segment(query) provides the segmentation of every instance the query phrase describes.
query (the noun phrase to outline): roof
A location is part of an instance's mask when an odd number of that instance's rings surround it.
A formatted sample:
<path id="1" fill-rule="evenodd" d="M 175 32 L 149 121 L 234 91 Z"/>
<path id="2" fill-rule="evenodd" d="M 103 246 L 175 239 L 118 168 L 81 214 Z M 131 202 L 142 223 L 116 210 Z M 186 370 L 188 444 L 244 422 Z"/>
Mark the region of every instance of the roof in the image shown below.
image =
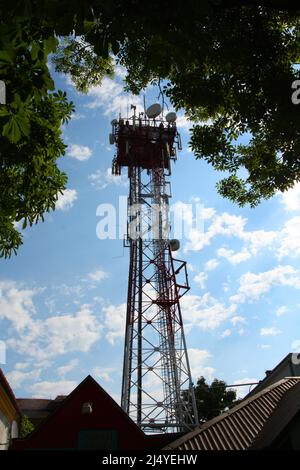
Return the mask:
<path id="1" fill-rule="evenodd" d="M 50 414 L 48 410 L 47 415 L 34 430 L 28 437 L 31 437 L 39 433 L 42 429 L 46 427 L 56 414 L 62 409 L 70 403 L 73 397 L 80 393 L 81 389 L 83 389 L 86 384 L 92 384 L 98 390 L 99 394 L 99 398 L 105 398 L 110 405 L 111 406 L 118 409 L 118 413 L 125 419 L 129 426 L 135 427 L 138 433 L 143 433 L 140 429 L 131 419 L 119 406 L 113 399 L 98 383 L 90 374 L 67 396 L 58 396 L 55 400 L 33 399 L 22 399 L 23 403 L 27 400 L 29 404 L 37 410 L 47 410 L 51 409 Z M 50 405 L 54 405 L 53 407 Z"/>
<path id="2" fill-rule="evenodd" d="M 20 398 L 22 399 L 17 399 L 17 402 L 21 410 L 26 414 L 26 411 L 39 411 L 47 409 L 48 405 L 53 401 L 50 399 L 46 399 L 26 398 Z"/>
<path id="3" fill-rule="evenodd" d="M 282 399 L 279 406 L 276 409 L 264 427 L 261 433 L 257 437 L 253 444 L 252 449 L 258 449 L 265 448 L 271 446 L 274 441 L 279 437 L 282 432 L 300 410 L 300 382 L 292 388 Z"/>
<path id="4" fill-rule="evenodd" d="M 249 398 L 245 399 L 240 403 L 228 411 L 209 421 L 200 427 L 178 439 L 171 444 L 165 447 L 166 450 L 176 449 L 181 450 L 244 450 L 252 448 L 256 444 L 256 448 L 260 448 L 259 439 L 271 424 L 271 417 L 276 426 L 273 430 L 273 434 L 277 436 L 287 422 L 280 421 L 282 416 L 292 400 L 293 394 L 289 395 L 294 388 L 295 393 L 300 393 L 300 377 L 287 377 Z M 300 400 L 294 407 L 294 415 L 300 406 Z M 262 446 L 265 441 L 261 441 Z M 281 410 L 281 403 L 283 406 Z"/>
<path id="5" fill-rule="evenodd" d="M 29 399 L 22 399 L 23 406 L 31 407 L 32 412 L 39 412 L 54 406 L 48 414 L 26 438 L 13 439 L 13 449 L 43 449 L 47 448 L 56 449 L 61 448 L 65 449 L 78 448 L 78 437 L 82 430 L 94 431 L 109 430 L 117 434 L 117 444 L 119 449 L 159 449 L 178 438 L 178 434 L 170 434 L 147 436 L 91 376 L 87 376 L 66 398 L 58 396 L 55 400 Z M 91 415 L 81 413 L 81 409 L 83 402 L 91 402 L 93 411 Z"/>
<path id="6" fill-rule="evenodd" d="M 20 398 L 16 400 L 22 413 L 28 417 L 36 427 L 44 419 L 52 413 L 64 399 L 66 396 L 58 396 L 53 400 L 49 399 L 29 398 Z"/>
<path id="7" fill-rule="evenodd" d="M 34 398 L 19 398 L 18 397 L 17 402 L 20 408 L 23 412 L 24 414 L 27 411 L 51 411 L 62 401 L 67 397 L 65 396 L 60 395 L 62 396 L 57 396 L 54 400 L 50 399 Z"/>
<path id="8" fill-rule="evenodd" d="M 11 402 L 19 415 L 20 417 L 21 415 L 21 413 L 15 396 L 12 389 L 9 384 L 1 368 L 0 369 L 0 383 L 5 391 Z"/>
<path id="9" fill-rule="evenodd" d="M 296 373 L 292 360 L 293 353 L 288 353 L 273 369 L 266 371 L 266 376 L 260 381 L 258 385 L 251 390 L 247 395 L 246 398 L 252 396 L 267 386 L 272 384 L 278 381 L 280 377 L 278 377 L 274 381 L 274 376 L 283 368 L 287 365 L 290 371 L 289 376 L 298 376 L 300 372 Z M 285 378 L 283 377 L 288 375 L 284 374 L 281 378 Z"/>

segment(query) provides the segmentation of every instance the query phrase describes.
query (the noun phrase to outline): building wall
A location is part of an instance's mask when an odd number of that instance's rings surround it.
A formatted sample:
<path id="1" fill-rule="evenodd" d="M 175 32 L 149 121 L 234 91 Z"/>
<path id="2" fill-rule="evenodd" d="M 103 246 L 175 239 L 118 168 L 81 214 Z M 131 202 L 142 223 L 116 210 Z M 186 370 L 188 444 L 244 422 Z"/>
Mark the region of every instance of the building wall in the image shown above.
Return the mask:
<path id="1" fill-rule="evenodd" d="M 0 450 L 6 450 L 8 447 L 12 436 L 13 437 L 17 437 L 17 428 L 18 416 L 17 412 L 5 390 L 0 383 Z"/>
<path id="2" fill-rule="evenodd" d="M 13 441 L 13 449 L 84 449 L 89 448 L 107 449 L 111 448 L 124 449 L 141 449 L 145 448 L 146 440 L 144 433 L 125 415 L 117 404 L 113 403 L 111 399 L 104 395 L 93 382 L 86 382 L 81 388 L 64 400 L 60 408 L 51 416 L 44 421 L 31 435 L 24 439 L 18 439 Z M 82 414 L 82 408 L 83 403 L 91 403 L 92 407 L 92 414 Z"/>
<path id="3" fill-rule="evenodd" d="M 0 411 L 0 450 L 6 450 L 8 447 L 10 439 L 10 423 L 7 419 L 5 415 Z"/>
<path id="4" fill-rule="evenodd" d="M 288 425 L 281 433 L 272 443 L 269 448 L 269 449 L 292 450 L 300 450 L 300 415 L 299 411 L 296 415 Z"/>

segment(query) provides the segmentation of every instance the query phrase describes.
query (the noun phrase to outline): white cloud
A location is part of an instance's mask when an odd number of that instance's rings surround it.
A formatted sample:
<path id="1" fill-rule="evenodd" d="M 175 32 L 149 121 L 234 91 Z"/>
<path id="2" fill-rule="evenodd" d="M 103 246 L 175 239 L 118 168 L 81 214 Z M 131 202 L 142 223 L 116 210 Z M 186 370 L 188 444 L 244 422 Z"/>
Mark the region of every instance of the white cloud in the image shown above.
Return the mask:
<path id="1" fill-rule="evenodd" d="M 248 250 L 244 249 L 242 251 L 238 252 L 233 252 L 235 251 L 223 247 L 219 249 L 218 248 L 217 253 L 219 257 L 223 257 L 232 264 L 238 264 L 250 258 L 251 258 L 251 254 Z"/>
<path id="2" fill-rule="evenodd" d="M 128 184 L 128 177 L 126 174 L 118 175 L 112 175 L 112 172 L 110 167 L 103 171 L 99 169 L 94 173 L 89 175 L 88 179 L 93 187 L 98 190 L 102 190 L 106 188 L 109 184 L 114 184 L 118 186 L 126 187 Z"/>
<path id="3" fill-rule="evenodd" d="M 125 329 L 126 303 L 118 305 L 110 305 L 103 309 L 104 313 L 104 325 L 107 330 L 106 337 L 109 342 L 114 345 L 116 338 L 124 337 Z"/>
<path id="4" fill-rule="evenodd" d="M 92 154 L 92 150 L 87 146 L 82 145 L 78 144 L 70 144 L 67 151 L 67 155 L 80 161 L 85 161 L 89 159 Z"/>
<path id="5" fill-rule="evenodd" d="M 184 247 L 184 252 L 193 251 L 199 251 L 203 249 L 206 245 L 210 244 L 210 241 L 203 231 L 199 229 L 193 228 L 192 227 L 189 231 L 188 236 L 188 240 Z"/>
<path id="6" fill-rule="evenodd" d="M 205 271 L 211 271 L 215 269 L 219 265 L 219 261 L 215 259 L 211 259 L 207 261 L 204 266 Z"/>
<path id="7" fill-rule="evenodd" d="M 262 230 L 250 231 L 245 230 L 247 219 L 239 215 L 230 214 L 226 212 L 220 214 L 216 214 L 213 208 L 203 208 L 201 218 L 204 219 L 203 215 L 205 211 L 208 211 L 207 215 L 212 221 L 206 230 L 204 227 L 197 228 L 192 224 L 193 220 L 190 221 L 190 225 L 187 236 L 187 242 L 184 248 L 185 253 L 190 250 L 195 251 L 200 251 L 206 246 L 210 245 L 215 238 L 220 236 L 225 237 L 234 237 L 242 241 L 244 245 L 240 251 L 236 252 L 232 249 L 220 248 L 217 253 L 219 257 L 223 257 L 233 264 L 237 264 L 247 260 L 256 255 L 260 249 L 273 246 L 278 233 L 274 231 L 266 231 Z"/>
<path id="8" fill-rule="evenodd" d="M 74 297 L 74 296 L 78 297 L 82 297 L 86 288 L 87 287 L 79 284 L 75 285 L 59 284 L 61 285 L 56 285 L 52 288 L 55 290 L 55 294 L 59 291 L 62 295 L 66 296 L 70 296 Z"/>
<path id="9" fill-rule="evenodd" d="M 100 108 L 105 116 L 112 115 L 116 118 L 121 111 L 122 118 L 127 116 L 127 110 L 129 116 L 133 113 L 130 108 L 131 104 L 137 106 L 137 113 L 143 111 L 142 97 L 123 93 L 123 86 L 115 80 L 105 77 L 100 85 L 90 88 L 87 94 L 87 96 L 92 99 L 85 106 L 91 109 L 95 109 Z"/>
<path id="10" fill-rule="evenodd" d="M 214 237 L 216 235 L 220 235 L 235 236 L 240 237 L 244 230 L 245 225 L 247 220 L 241 216 L 238 216 L 224 212 L 224 213 L 216 216 L 208 230 L 210 237 Z"/>
<path id="11" fill-rule="evenodd" d="M 261 296 L 269 291 L 273 286 L 291 286 L 300 289 L 300 279 L 296 270 L 296 269 L 289 265 L 283 266 L 280 265 L 271 270 L 256 274 L 254 273 L 248 272 L 242 275 L 240 279 L 240 286 L 236 294 L 230 297 L 231 302 L 238 303 L 243 303 L 247 301 L 257 301 Z"/>
<path id="12" fill-rule="evenodd" d="M 225 329 L 221 334 L 221 336 L 222 338 L 229 337 L 231 334 L 232 333 L 230 329 Z"/>
<path id="13" fill-rule="evenodd" d="M 87 116 L 83 114 L 78 112 L 74 112 L 73 114 L 72 112 L 71 119 L 72 120 L 77 121 L 75 120 L 85 119 L 86 117 Z"/>
<path id="14" fill-rule="evenodd" d="M 193 123 L 183 114 L 178 114 L 177 117 L 176 122 L 176 126 L 177 128 L 182 130 L 188 132 L 189 130 L 193 125 Z"/>
<path id="15" fill-rule="evenodd" d="M 241 316 L 235 316 L 231 318 L 230 321 L 231 322 L 233 326 L 235 326 L 239 324 L 245 324 L 246 322 L 245 318 Z"/>
<path id="16" fill-rule="evenodd" d="M 218 327 L 235 313 L 236 309 L 236 305 L 230 305 L 226 307 L 208 293 L 201 296 L 186 294 L 181 301 L 184 323 L 188 332 L 194 325 L 204 330 L 212 330 Z"/>
<path id="17" fill-rule="evenodd" d="M 278 235 L 278 233 L 274 231 L 256 230 L 254 231 L 244 231 L 241 235 L 241 239 L 247 242 L 248 248 L 252 255 L 256 255 L 261 248 L 269 247 L 273 247 L 273 243 Z"/>
<path id="18" fill-rule="evenodd" d="M 282 331 L 275 327 L 265 327 L 260 329 L 260 336 L 276 336 L 282 333 Z"/>
<path id="19" fill-rule="evenodd" d="M 285 210 L 290 212 L 292 211 L 296 211 L 300 210 L 300 184 L 298 181 L 292 188 L 287 191 L 283 193 L 279 193 L 281 203 L 284 205 Z"/>
<path id="20" fill-rule="evenodd" d="M 19 370 L 23 370 L 29 367 L 30 366 L 30 362 L 17 362 L 16 364 L 15 362 L 14 369 Z"/>
<path id="21" fill-rule="evenodd" d="M 63 366 L 58 367 L 57 370 L 57 374 L 60 376 L 64 376 L 75 368 L 78 364 L 78 359 L 73 359 Z"/>
<path id="22" fill-rule="evenodd" d="M 203 350 L 195 348 L 188 348 L 188 354 L 191 371 L 193 379 L 196 382 L 202 375 L 208 380 L 212 380 L 215 371 L 214 367 L 206 366 L 205 363 L 210 357 L 211 359 L 211 354 L 207 350 Z"/>
<path id="23" fill-rule="evenodd" d="M 225 212 L 221 214 L 214 216 L 210 225 L 206 231 L 192 227 L 189 232 L 188 237 L 188 241 L 185 248 L 185 251 L 194 250 L 198 251 L 209 245 L 214 238 L 219 235 L 228 236 L 239 236 L 243 233 L 246 220 L 240 216 L 231 215 L 231 214 Z"/>
<path id="24" fill-rule="evenodd" d="M 235 387 L 231 388 L 236 391 L 237 395 L 237 399 L 243 399 L 251 390 L 254 386 L 244 385 L 246 386 L 237 387 L 233 388 Z M 255 378 L 251 378 L 245 377 L 247 378 L 242 378 L 235 381 L 234 384 L 240 384 L 257 383 L 259 379 Z"/>
<path id="25" fill-rule="evenodd" d="M 202 272 L 198 274 L 194 277 L 194 282 L 197 284 L 200 289 L 204 289 L 205 287 L 205 281 L 207 280 L 208 276 L 206 273 Z"/>
<path id="26" fill-rule="evenodd" d="M 226 282 L 222 284 L 222 287 L 224 292 L 228 292 L 230 287 L 229 285 L 230 284 Z"/>
<path id="27" fill-rule="evenodd" d="M 276 309 L 276 316 L 278 316 L 278 317 L 283 315 L 287 312 L 287 308 L 286 306 L 282 306 Z"/>
<path id="28" fill-rule="evenodd" d="M 215 209 L 206 207 L 202 207 L 201 212 L 201 216 L 204 220 L 208 220 L 212 218 L 215 214 Z"/>
<path id="29" fill-rule="evenodd" d="M 31 316 L 36 312 L 32 297 L 38 292 L 38 289 L 26 289 L 18 285 L 12 281 L 0 281 L 0 319 L 6 319 L 11 322 L 15 330 L 19 332 L 23 331 L 26 326 L 32 324 Z"/>
<path id="30" fill-rule="evenodd" d="M 111 376 L 114 371 L 115 373 L 115 369 L 114 368 L 102 367 L 94 367 L 96 368 L 92 369 L 92 373 L 95 377 L 100 379 L 106 382 L 113 382 L 113 380 Z"/>
<path id="31" fill-rule="evenodd" d="M 96 282 L 100 282 L 108 278 L 109 277 L 108 273 L 102 270 L 97 270 L 88 274 L 89 279 Z"/>
<path id="32" fill-rule="evenodd" d="M 35 398 L 50 398 L 54 399 L 57 395 L 68 395 L 75 389 L 78 384 L 76 381 L 68 380 L 70 381 L 64 380 L 59 381 L 46 381 L 38 382 L 30 386 L 29 390 Z"/>
<path id="33" fill-rule="evenodd" d="M 293 352 L 299 352 L 300 350 L 300 339 L 296 340 L 294 340 L 291 345 L 291 348 Z"/>
<path id="34" fill-rule="evenodd" d="M 55 204 L 56 211 L 57 210 L 59 210 L 66 211 L 73 207 L 74 203 L 77 199 L 77 191 L 74 189 L 65 189 L 62 194 L 60 193 L 59 192 L 58 198 Z"/>
<path id="35" fill-rule="evenodd" d="M 279 234 L 279 247 L 277 252 L 279 260 L 286 256 L 296 257 L 300 256 L 300 239 L 299 235 L 300 231 L 300 217 L 298 216 L 289 220 L 285 223 L 283 228 Z"/>
<path id="36" fill-rule="evenodd" d="M 195 272 L 196 271 L 196 267 L 192 264 L 191 263 L 187 263 L 187 270 L 191 272 Z"/>
<path id="37" fill-rule="evenodd" d="M 124 67 L 118 64 L 119 65 L 115 65 L 114 69 L 115 75 L 123 80 L 124 80 L 127 74 L 127 69 Z"/>
<path id="38" fill-rule="evenodd" d="M 44 320 L 40 319 L 35 320 L 31 319 L 26 326 L 26 331 L 22 330 L 22 334 L 13 337 L 7 340 L 7 345 L 16 351 L 20 354 L 40 360 L 42 360 L 75 351 L 88 352 L 95 342 L 98 341 L 101 335 L 102 327 L 96 316 L 93 315 L 89 305 L 82 305 L 76 314 L 68 314 L 57 316 L 50 316 Z"/>
<path id="39" fill-rule="evenodd" d="M 37 380 L 39 377 L 41 373 L 41 369 L 36 369 L 29 372 L 25 372 L 21 370 L 16 369 L 12 371 L 7 373 L 6 376 L 10 385 L 12 389 L 16 389 L 20 388 L 23 384 L 25 382 L 29 380 Z"/>

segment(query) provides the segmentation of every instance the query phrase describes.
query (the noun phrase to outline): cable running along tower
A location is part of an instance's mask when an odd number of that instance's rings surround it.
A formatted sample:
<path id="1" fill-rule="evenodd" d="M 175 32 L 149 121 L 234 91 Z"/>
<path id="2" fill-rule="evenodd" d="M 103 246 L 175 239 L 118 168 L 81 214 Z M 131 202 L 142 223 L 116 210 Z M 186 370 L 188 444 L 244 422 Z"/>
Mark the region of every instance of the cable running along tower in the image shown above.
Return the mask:
<path id="1" fill-rule="evenodd" d="M 111 144 L 116 144 L 116 154 L 112 163 L 112 173 L 120 176 L 122 167 L 127 167 L 129 182 L 127 234 L 123 243 L 130 248 L 130 260 L 123 371 L 122 394 L 122 409 L 146 432 L 176 432 L 192 429 L 198 421 L 179 300 L 189 289 L 186 262 L 173 258 L 173 252 L 179 248 L 179 240 L 170 240 L 169 201 L 171 194 L 170 182 L 166 178 L 171 175 L 171 162 L 176 160 L 176 147 L 181 150 L 181 140 L 176 128 L 176 114 L 172 112 L 161 118 L 161 105 L 155 104 L 137 116 L 135 106 L 131 107 L 134 113 L 132 117 L 126 120 L 121 118 L 112 121 Z"/>

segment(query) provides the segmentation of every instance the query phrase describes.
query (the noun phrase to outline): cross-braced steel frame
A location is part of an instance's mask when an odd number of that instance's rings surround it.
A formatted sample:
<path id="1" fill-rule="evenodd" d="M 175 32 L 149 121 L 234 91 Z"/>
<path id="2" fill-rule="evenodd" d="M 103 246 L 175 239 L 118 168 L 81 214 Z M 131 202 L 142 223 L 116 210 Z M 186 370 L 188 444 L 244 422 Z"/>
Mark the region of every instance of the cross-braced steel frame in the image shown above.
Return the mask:
<path id="1" fill-rule="evenodd" d="M 128 203 L 128 228 L 127 239 L 130 250 L 130 260 L 124 354 L 122 392 L 122 407 L 141 429 L 147 432 L 172 432 L 192 429 L 197 423 L 197 412 L 180 307 L 180 298 L 189 288 L 185 262 L 173 258 L 169 237 L 169 184 L 166 179 L 168 170 L 162 166 L 146 169 L 133 164 L 128 167 L 130 185 Z"/>
<path id="2" fill-rule="evenodd" d="M 170 225 L 169 212 L 170 184 L 167 180 L 167 176 L 170 172 L 170 160 L 175 159 L 174 139 L 178 136 L 175 125 L 168 124 L 136 120 L 135 115 L 132 122 L 120 120 L 114 127 L 114 136 L 117 147 L 117 155 L 113 162 L 113 174 L 120 174 L 121 166 L 128 167 L 128 174 L 130 182 L 128 204 L 128 222 L 127 241 L 130 248 L 130 257 L 124 355 L 122 391 L 122 409 L 146 432 L 165 432 L 186 431 L 198 424 L 197 412 L 180 307 L 180 298 L 189 290 L 186 266 L 185 262 L 173 258 L 169 236 Z"/>

